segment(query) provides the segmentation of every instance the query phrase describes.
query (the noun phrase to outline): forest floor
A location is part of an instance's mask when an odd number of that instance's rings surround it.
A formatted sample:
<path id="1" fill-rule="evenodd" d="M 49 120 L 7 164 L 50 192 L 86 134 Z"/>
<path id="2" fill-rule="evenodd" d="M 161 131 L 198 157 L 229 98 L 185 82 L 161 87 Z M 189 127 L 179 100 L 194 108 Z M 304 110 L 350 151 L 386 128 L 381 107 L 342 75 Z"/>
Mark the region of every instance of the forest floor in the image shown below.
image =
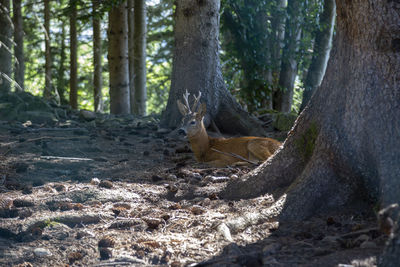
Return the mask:
<path id="1" fill-rule="evenodd" d="M 292 224 L 281 224 L 273 216 L 232 233 L 225 231 L 221 224 L 240 218 L 245 214 L 256 214 L 274 204 L 274 199 L 270 194 L 247 200 L 229 201 L 219 198 L 219 193 L 230 179 L 235 179 L 251 171 L 254 167 L 212 168 L 196 162 L 186 141 L 159 127 L 154 117 L 136 118 L 129 116 L 118 117 L 102 115 L 93 120 L 86 120 L 72 113 L 67 118 L 51 123 L 0 121 L 0 266 L 189 266 L 375 266 L 386 240 L 386 236 L 377 231 L 375 217 L 363 213 L 355 214 L 348 213 L 327 215 Z"/>

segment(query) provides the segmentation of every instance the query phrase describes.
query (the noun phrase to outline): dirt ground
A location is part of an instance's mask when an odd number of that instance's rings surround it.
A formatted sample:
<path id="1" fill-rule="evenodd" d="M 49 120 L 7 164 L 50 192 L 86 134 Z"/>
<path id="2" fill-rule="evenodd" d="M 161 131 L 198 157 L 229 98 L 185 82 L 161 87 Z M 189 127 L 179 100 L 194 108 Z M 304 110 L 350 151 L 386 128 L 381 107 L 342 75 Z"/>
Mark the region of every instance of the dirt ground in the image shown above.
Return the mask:
<path id="1" fill-rule="evenodd" d="M 218 198 L 227 181 L 252 171 L 252 167 L 212 168 L 195 161 L 186 141 L 165 129 L 159 128 L 157 118 L 153 117 L 144 118 L 103 116 L 85 119 L 73 113 L 66 119 L 51 123 L 0 121 L 0 266 L 243 266 L 375 266 L 387 237 L 377 230 L 375 217 L 361 212 L 326 215 L 298 223 L 288 224 L 281 223 L 271 214 L 270 218 L 259 219 L 236 231 L 227 231 L 230 222 L 256 214 L 274 205 L 274 197 L 267 195 L 248 200 L 230 201 Z"/>

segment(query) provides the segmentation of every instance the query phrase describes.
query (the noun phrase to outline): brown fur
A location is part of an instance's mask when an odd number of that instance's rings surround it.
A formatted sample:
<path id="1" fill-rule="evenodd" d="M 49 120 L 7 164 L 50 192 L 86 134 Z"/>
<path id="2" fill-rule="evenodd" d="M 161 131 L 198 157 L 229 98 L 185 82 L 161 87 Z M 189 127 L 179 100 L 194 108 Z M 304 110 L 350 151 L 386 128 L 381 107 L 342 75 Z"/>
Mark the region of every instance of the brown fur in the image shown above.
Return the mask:
<path id="1" fill-rule="evenodd" d="M 197 105 L 197 103 L 193 106 L 198 106 L 197 111 L 191 111 L 189 107 L 178 100 L 178 105 L 179 109 L 184 116 L 182 129 L 186 132 L 196 158 L 200 162 L 204 162 L 217 167 L 222 167 L 238 163 L 242 163 L 245 161 L 234 155 L 239 156 L 249 161 L 256 162 L 267 160 L 282 144 L 278 141 L 272 138 L 256 137 L 215 138 L 209 137 L 204 126 L 203 120 L 206 110 L 205 104 Z M 199 101 L 201 95 L 195 100 Z M 187 99 L 184 100 L 188 103 Z M 226 154 L 232 154 L 232 156 Z"/>

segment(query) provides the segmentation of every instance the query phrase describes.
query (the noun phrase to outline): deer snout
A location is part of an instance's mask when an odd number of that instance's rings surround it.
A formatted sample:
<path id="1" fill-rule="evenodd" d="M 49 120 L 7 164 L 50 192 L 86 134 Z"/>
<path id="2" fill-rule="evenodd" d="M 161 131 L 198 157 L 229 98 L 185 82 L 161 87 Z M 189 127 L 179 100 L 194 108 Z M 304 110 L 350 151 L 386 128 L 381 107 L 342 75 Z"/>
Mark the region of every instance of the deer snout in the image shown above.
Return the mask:
<path id="1" fill-rule="evenodd" d="M 178 134 L 181 135 L 186 135 L 186 131 L 182 128 L 181 127 L 178 131 Z"/>

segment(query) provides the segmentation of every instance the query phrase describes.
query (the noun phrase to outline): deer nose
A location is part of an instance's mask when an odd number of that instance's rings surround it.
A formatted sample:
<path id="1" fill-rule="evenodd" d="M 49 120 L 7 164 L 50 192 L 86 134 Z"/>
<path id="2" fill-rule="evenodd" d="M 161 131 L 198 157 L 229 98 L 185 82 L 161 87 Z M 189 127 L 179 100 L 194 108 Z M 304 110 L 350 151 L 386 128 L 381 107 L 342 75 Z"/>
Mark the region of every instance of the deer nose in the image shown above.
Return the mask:
<path id="1" fill-rule="evenodd" d="M 178 130 L 178 134 L 181 135 L 186 135 L 186 133 L 184 129 L 181 128 Z"/>

